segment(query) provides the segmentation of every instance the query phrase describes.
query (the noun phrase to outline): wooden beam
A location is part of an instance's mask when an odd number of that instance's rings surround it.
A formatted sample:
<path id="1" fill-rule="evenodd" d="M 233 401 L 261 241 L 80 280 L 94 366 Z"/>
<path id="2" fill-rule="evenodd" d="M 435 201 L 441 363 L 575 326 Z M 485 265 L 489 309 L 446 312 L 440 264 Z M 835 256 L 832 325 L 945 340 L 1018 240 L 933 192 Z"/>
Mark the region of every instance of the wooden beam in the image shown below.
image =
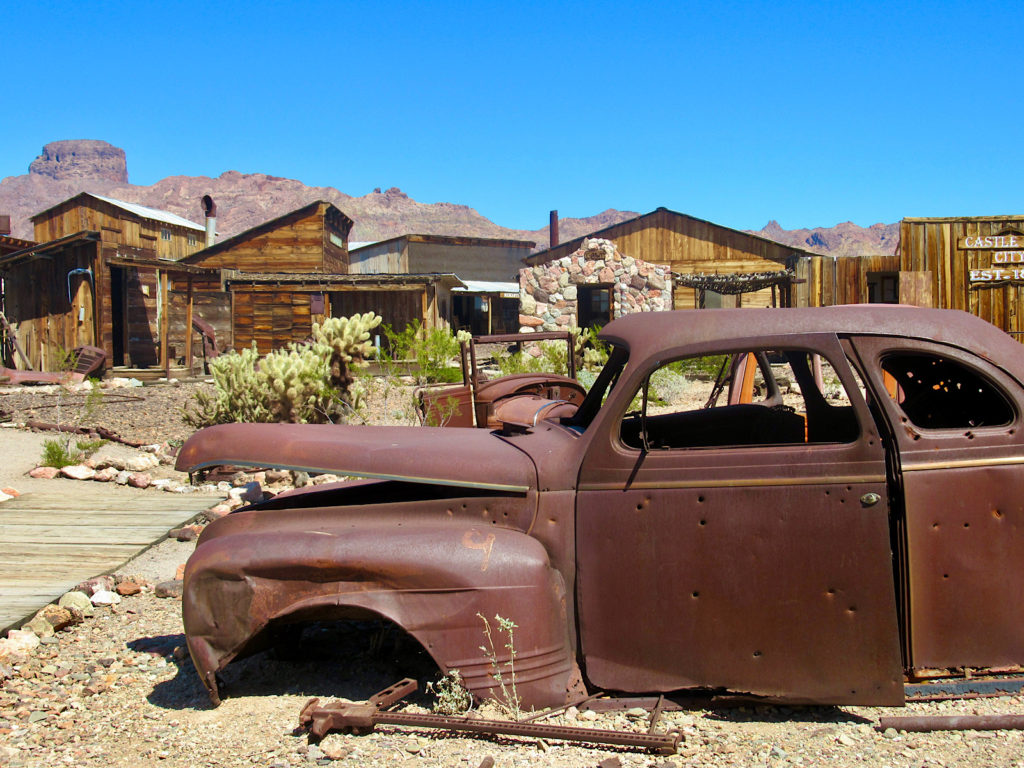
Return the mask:
<path id="1" fill-rule="evenodd" d="M 170 365 L 168 343 L 169 321 L 168 315 L 169 311 L 167 271 L 161 270 L 159 276 L 161 295 L 160 340 L 160 350 L 159 355 L 160 367 L 165 369 L 168 380 L 170 377 Z"/>
<path id="2" fill-rule="evenodd" d="M 193 282 L 192 277 L 190 274 L 187 279 L 186 313 L 185 326 L 185 364 L 190 376 L 192 373 L 192 360 L 193 330 L 192 326 L 193 320 Z"/>

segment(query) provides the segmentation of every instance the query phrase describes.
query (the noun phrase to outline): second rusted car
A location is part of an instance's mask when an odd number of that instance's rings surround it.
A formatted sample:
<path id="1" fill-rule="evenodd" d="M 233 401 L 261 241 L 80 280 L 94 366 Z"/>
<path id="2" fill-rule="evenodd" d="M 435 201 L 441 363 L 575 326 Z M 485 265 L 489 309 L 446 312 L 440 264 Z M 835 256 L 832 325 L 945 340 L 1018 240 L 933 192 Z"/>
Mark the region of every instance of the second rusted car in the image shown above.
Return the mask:
<path id="1" fill-rule="evenodd" d="M 1024 663 L 1024 358 L 1020 345 L 989 324 L 960 312 L 876 306 L 801 310 L 717 310 L 633 315 L 607 325 L 601 337 L 613 347 L 608 363 L 580 406 L 511 398 L 497 413 L 503 429 L 271 425 L 226 425 L 203 430 L 184 445 L 177 467 L 191 471 L 216 464 L 251 464 L 357 475 L 369 479 L 299 490 L 238 511 L 208 526 L 185 572 L 184 619 L 192 659 L 215 701 L 217 670 L 261 646 L 276 625 L 314 620 L 377 617 L 392 621 L 417 639 L 443 670 L 458 668 L 472 692 L 484 697 L 493 686 L 490 663 L 482 651 L 480 615 L 514 620 L 517 688 L 525 706 L 557 705 L 580 699 L 590 688 L 639 693 L 697 689 L 728 690 L 795 703 L 902 704 L 905 675 L 915 670 L 1008 667 Z M 745 360 L 752 398 L 719 397 L 707 360 Z"/>

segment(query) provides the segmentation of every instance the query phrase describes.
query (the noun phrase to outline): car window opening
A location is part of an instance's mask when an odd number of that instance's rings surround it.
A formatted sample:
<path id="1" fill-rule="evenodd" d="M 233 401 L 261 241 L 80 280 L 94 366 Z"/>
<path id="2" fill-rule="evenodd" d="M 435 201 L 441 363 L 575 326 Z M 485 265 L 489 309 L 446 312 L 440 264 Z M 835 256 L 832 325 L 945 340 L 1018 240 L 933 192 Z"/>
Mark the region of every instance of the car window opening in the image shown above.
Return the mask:
<path id="1" fill-rule="evenodd" d="M 852 403 L 834 368 L 826 359 L 803 350 L 755 350 L 686 358 L 665 363 L 644 380 L 641 389 L 620 425 L 620 439 L 626 446 L 644 451 L 689 448 L 851 442 L 857 439 L 861 431 Z"/>

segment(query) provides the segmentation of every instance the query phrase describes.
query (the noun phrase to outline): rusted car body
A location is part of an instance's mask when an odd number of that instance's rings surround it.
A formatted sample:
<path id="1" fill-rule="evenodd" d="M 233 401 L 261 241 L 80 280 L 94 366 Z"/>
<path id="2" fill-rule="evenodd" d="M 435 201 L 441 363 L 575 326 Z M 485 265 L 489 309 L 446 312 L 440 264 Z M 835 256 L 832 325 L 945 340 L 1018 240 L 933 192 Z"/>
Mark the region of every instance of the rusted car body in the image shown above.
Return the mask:
<path id="1" fill-rule="evenodd" d="M 373 616 L 391 620 L 418 640 L 442 670 L 459 669 L 472 693 L 485 697 L 493 686 L 479 615 L 514 620 L 517 688 L 525 706 L 563 705 L 595 689 L 637 693 L 702 689 L 737 692 L 793 703 L 901 705 L 905 675 L 921 669 L 959 670 L 1021 665 L 1024 654 L 1024 349 L 1000 330 L 963 312 L 875 306 L 802 310 L 715 310 L 632 315 L 608 324 L 600 336 L 614 347 L 609 362 L 578 408 L 530 395 L 499 408 L 503 429 L 272 425 L 220 425 L 193 435 L 180 453 L 178 468 L 191 471 L 217 464 L 252 464 L 358 475 L 364 480 L 298 490 L 236 512 L 208 526 L 186 568 L 183 611 L 188 643 L 197 669 L 216 702 L 216 671 L 267 642 L 274 628 L 288 622 Z M 712 354 L 739 359 L 743 354 L 760 368 L 753 402 L 706 402 L 680 408 L 656 404 L 657 373 Z"/>

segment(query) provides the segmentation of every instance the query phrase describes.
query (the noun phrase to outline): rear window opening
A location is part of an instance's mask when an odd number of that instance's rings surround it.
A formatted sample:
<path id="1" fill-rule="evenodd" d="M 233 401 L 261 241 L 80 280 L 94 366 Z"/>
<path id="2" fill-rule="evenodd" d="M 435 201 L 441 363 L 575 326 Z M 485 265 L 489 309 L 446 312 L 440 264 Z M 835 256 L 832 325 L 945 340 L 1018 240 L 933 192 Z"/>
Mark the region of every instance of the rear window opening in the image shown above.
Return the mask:
<path id="1" fill-rule="evenodd" d="M 887 391 L 913 425 L 923 429 L 975 429 L 981 427 L 1007 426 L 1014 420 L 1014 410 L 1008 399 L 996 384 L 978 372 L 957 361 L 937 355 L 921 353 L 888 354 L 880 361 Z"/>

